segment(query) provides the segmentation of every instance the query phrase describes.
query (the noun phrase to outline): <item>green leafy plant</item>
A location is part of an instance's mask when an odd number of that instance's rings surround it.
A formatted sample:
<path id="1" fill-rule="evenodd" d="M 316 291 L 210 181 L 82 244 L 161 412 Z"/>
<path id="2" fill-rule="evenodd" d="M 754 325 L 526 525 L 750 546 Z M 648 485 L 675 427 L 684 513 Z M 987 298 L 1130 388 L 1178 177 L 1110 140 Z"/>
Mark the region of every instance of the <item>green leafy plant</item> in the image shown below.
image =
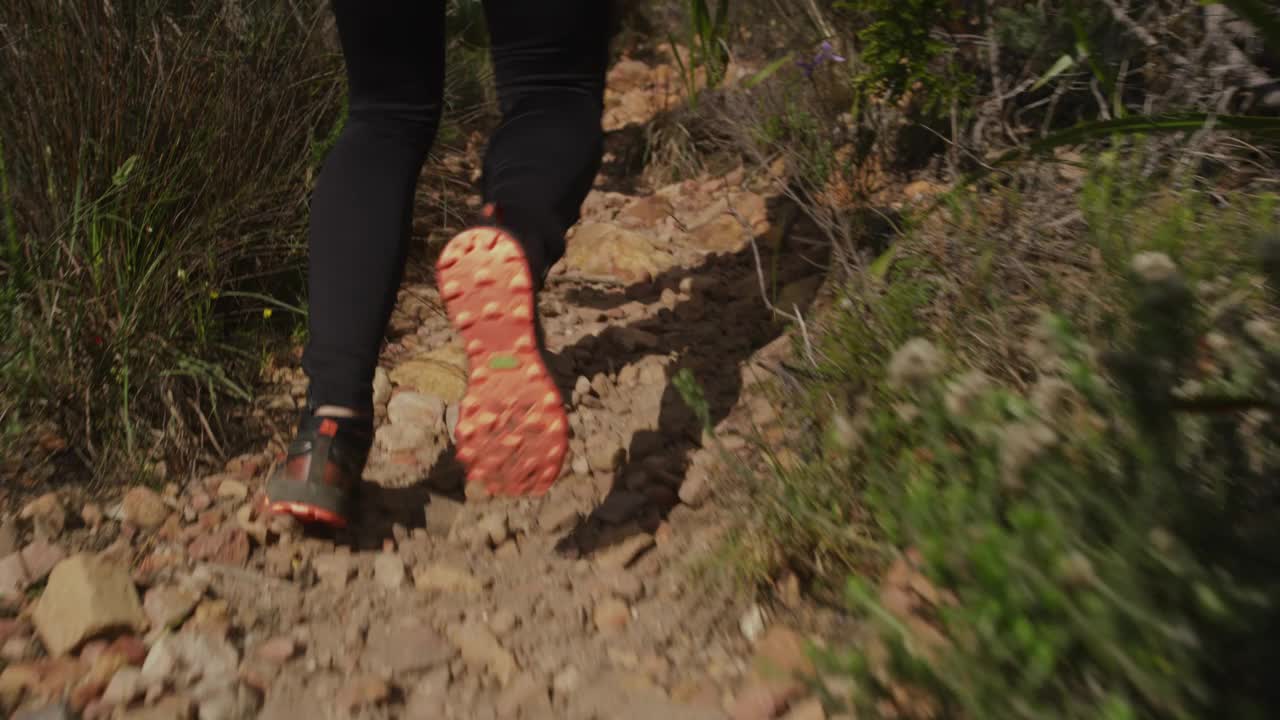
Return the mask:
<path id="1" fill-rule="evenodd" d="M 955 13 L 953 4 L 947 0 L 841 0 L 832 6 L 838 11 L 850 15 L 862 69 L 855 80 L 864 95 L 896 101 L 910 92 L 921 98 L 921 108 L 928 116 L 941 114 L 973 84 L 972 76 L 955 63 L 953 46 L 937 36 L 937 29 L 945 25 Z"/>
<path id="2" fill-rule="evenodd" d="M 717 0 L 713 12 L 708 0 L 687 0 L 688 26 L 686 45 L 688 49 L 688 59 L 683 58 L 674 35 L 668 38 L 669 46 L 678 66 L 690 105 L 695 107 L 702 88 L 699 87 L 697 74 L 699 69 L 703 70 L 706 90 L 720 85 L 724 79 L 730 59 L 730 52 L 727 38 L 729 27 L 729 0 Z"/>

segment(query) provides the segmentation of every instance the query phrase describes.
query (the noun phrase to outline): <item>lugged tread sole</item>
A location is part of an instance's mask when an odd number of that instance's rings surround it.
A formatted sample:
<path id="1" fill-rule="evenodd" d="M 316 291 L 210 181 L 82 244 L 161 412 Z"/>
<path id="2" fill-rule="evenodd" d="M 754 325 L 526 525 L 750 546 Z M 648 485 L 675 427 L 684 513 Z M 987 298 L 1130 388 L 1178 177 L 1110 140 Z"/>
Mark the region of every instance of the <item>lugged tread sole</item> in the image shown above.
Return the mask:
<path id="1" fill-rule="evenodd" d="M 482 484 L 490 495 L 537 496 L 546 493 L 560 475 L 568 448 L 568 420 L 560 393 L 537 348 L 533 283 L 528 263 L 516 239 L 498 228 L 480 227 L 462 232 L 447 244 L 437 264 L 439 290 L 449 318 L 463 339 L 470 367 L 466 393 L 462 400 L 456 432 L 457 458 L 466 469 L 468 481 Z"/>

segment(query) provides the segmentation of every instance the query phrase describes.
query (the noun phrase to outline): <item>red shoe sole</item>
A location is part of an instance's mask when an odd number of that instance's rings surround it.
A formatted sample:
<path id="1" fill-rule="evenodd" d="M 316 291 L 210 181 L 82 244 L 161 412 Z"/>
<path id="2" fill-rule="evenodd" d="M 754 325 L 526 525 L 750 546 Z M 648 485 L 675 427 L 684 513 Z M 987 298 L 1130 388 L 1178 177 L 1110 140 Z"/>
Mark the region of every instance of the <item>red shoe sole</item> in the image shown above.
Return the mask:
<path id="1" fill-rule="evenodd" d="M 304 503 L 287 501 L 278 501 L 274 502 L 267 500 L 265 512 L 271 515 L 289 515 L 306 524 L 320 524 L 340 529 L 347 527 L 347 522 L 344 517 L 325 509 Z"/>
<path id="2" fill-rule="evenodd" d="M 477 228 L 462 232 L 447 244 L 437 264 L 439 287 L 449 318 L 464 340 L 470 368 L 467 390 L 461 404 L 456 434 L 457 458 L 467 470 L 467 481 L 482 483 L 491 495 L 543 495 L 560 475 L 568 447 L 568 421 L 561 396 L 540 355 L 535 334 L 533 285 L 528 263 L 518 243 L 506 232 L 493 228 Z"/>

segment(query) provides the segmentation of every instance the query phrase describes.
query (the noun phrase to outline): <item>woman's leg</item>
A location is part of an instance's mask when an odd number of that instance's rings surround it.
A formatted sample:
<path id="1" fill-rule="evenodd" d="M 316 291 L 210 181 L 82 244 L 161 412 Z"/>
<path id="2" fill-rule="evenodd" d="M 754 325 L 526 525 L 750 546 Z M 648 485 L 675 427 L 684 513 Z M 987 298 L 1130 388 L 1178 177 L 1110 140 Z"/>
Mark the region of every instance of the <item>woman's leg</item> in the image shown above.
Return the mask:
<path id="1" fill-rule="evenodd" d="M 303 363 L 310 380 L 308 405 L 284 462 L 267 484 L 268 511 L 337 526 L 347 523 L 352 495 L 365 465 L 372 442 L 372 381 L 385 329 L 402 278 L 416 182 L 439 122 L 444 70 L 444 0 L 332 0 L 350 84 L 347 125 L 327 159 L 311 203 L 309 296 L 310 336 Z"/>
<path id="2" fill-rule="evenodd" d="M 612 3 L 605 0 L 485 0 L 502 121 L 491 138 L 484 163 L 484 193 L 486 201 L 496 205 L 503 226 L 509 229 L 523 246 L 536 282 L 540 282 L 548 269 L 565 253 L 564 233 L 578 220 L 580 208 L 599 169 L 603 150 L 602 114 L 605 77 L 608 62 Z"/>
<path id="3" fill-rule="evenodd" d="M 439 125 L 444 71 L 444 0 L 333 0 L 349 83 L 349 114 L 345 128 L 326 161 L 311 204 L 309 293 L 310 337 L 303 362 L 311 382 L 311 401 L 323 411 L 345 409 L 364 415 L 371 411 L 372 381 L 385 329 L 401 281 L 417 178 Z"/>
<path id="4" fill-rule="evenodd" d="M 442 299 L 469 355 L 470 375 L 456 431 L 457 457 L 467 469 L 468 481 L 481 483 L 492 494 L 522 495 L 546 493 L 561 472 L 568 447 L 568 424 L 562 397 L 541 356 L 534 294 L 550 266 L 564 254 L 564 234 L 575 221 L 601 162 L 603 90 L 609 43 L 608 22 L 611 3 L 606 0 L 485 0 L 503 122 L 490 141 L 484 165 L 484 196 L 496 209 L 494 227 L 478 228 L 460 234 L 445 247 L 438 264 Z"/>

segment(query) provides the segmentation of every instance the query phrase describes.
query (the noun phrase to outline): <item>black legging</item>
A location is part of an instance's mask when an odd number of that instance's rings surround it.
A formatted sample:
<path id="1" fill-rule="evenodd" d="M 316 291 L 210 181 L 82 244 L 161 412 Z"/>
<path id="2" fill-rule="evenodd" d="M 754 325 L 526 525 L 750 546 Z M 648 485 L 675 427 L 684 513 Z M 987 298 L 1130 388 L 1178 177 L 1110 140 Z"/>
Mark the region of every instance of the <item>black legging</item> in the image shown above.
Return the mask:
<path id="1" fill-rule="evenodd" d="M 444 0 L 332 0 L 349 80 L 349 118 L 325 164 L 312 200 L 309 291 L 310 337 L 303 363 L 310 380 L 311 403 L 369 411 L 376 360 L 403 273 L 417 178 L 439 124 L 445 63 Z M 601 161 L 603 92 L 608 53 L 611 3 L 606 0 L 484 0 L 502 121 L 490 140 L 484 162 L 483 197 L 499 207 L 503 224 L 521 241 L 537 279 L 564 254 L 564 234 L 575 222 Z"/>

